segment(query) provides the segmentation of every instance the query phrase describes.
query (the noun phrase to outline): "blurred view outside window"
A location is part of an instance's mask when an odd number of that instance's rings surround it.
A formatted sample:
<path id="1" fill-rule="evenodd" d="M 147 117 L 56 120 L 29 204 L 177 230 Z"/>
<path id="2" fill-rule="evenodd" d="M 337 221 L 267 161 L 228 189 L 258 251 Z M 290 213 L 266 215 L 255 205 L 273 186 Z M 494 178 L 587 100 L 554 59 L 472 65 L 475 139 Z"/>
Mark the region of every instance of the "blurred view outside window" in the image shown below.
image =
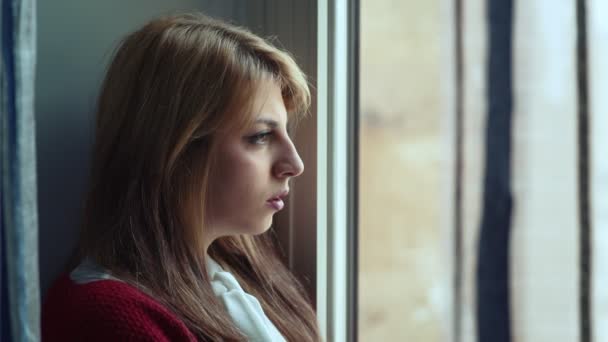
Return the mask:
<path id="1" fill-rule="evenodd" d="M 359 310 L 358 337 L 362 341 L 440 341 L 443 321 L 439 307 L 445 275 L 440 260 L 442 255 L 439 226 L 440 142 L 440 86 L 439 82 L 440 14 L 438 1 L 418 0 L 360 0 L 360 19 L 360 167 Z"/>

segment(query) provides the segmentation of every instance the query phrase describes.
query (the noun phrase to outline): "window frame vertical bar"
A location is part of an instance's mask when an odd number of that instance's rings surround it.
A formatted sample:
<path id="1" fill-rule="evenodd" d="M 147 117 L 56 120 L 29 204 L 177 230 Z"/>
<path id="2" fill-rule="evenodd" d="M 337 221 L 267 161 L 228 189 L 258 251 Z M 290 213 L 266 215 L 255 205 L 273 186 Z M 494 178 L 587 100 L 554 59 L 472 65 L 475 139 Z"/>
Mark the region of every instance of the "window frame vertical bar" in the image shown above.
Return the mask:
<path id="1" fill-rule="evenodd" d="M 317 66 L 318 114 L 318 181 L 317 186 L 318 204 L 317 306 L 321 329 L 326 341 L 357 341 L 357 318 L 358 298 L 357 294 L 358 246 L 358 129 L 358 32 L 359 20 L 358 1 L 338 0 L 319 0 L 318 5 L 318 55 Z"/>

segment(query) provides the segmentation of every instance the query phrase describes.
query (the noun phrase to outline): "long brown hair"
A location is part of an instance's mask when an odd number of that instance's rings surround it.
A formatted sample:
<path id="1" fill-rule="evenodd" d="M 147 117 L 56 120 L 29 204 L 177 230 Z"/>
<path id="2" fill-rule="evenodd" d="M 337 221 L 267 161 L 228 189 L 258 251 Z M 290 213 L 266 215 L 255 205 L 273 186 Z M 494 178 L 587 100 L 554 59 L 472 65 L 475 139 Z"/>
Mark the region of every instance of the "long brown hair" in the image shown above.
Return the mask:
<path id="1" fill-rule="evenodd" d="M 255 93 L 265 81 L 271 80 L 279 84 L 291 122 L 306 113 L 310 104 L 310 93 L 305 76 L 290 56 L 247 30 L 200 14 L 191 13 L 166 16 L 153 20 L 123 40 L 116 52 L 103 82 L 97 106 L 96 129 L 89 189 L 87 196 L 79 245 L 79 257 L 92 259 L 118 277 L 150 294 L 179 316 L 194 334 L 203 340 L 242 340 L 243 337 L 211 290 L 205 267 L 205 253 L 202 241 L 208 176 L 213 164 L 215 134 L 221 130 L 232 129 L 253 119 L 248 113 Z M 320 339 L 315 313 L 303 287 L 282 263 L 270 231 L 257 236 L 234 236 L 219 238 L 209 246 L 208 254 L 234 274 L 245 290 L 259 299 L 266 314 L 288 341 L 316 341 Z"/>

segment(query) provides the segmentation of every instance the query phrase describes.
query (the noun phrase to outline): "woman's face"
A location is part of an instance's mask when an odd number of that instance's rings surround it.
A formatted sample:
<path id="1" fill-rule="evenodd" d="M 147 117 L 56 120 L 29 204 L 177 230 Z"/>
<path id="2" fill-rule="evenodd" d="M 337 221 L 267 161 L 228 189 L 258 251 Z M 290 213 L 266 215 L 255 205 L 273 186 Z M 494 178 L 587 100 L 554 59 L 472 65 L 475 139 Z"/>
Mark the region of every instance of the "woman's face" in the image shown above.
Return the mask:
<path id="1" fill-rule="evenodd" d="M 253 125 L 241 131 L 230 132 L 217 138 L 217 156 L 211 170 L 209 189 L 206 236 L 218 237 L 239 234 L 261 234 L 271 226 L 273 215 L 283 208 L 285 199 L 289 188 L 289 180 L 303 173 L 304 166 L 287 132 L 287 115 L 280 88 L 273 82 L 259 92 L 254 101 L 255 119 Z"/>

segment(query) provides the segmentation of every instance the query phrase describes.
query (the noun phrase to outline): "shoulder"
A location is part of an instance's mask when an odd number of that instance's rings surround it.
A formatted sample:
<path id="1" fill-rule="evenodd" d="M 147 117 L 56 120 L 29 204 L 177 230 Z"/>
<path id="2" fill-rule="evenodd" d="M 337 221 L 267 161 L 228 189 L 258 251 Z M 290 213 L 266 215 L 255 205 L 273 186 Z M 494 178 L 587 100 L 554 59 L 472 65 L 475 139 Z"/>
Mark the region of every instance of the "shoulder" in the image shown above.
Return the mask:
<path id="1" fill-rule="evenodd" d="M 44 341 L 65 340 L 79 340 L 96 341 L 117 340 L 138 341 L 195 341 L 194 337 L 181 320 L 161 304 L 133 286 L 116 280 L 102 280 L 81 284 L 74 283 L 67 274 L 61 276 L 49 291 L 45 299 L 42 312 L 42 333 Z"/>

